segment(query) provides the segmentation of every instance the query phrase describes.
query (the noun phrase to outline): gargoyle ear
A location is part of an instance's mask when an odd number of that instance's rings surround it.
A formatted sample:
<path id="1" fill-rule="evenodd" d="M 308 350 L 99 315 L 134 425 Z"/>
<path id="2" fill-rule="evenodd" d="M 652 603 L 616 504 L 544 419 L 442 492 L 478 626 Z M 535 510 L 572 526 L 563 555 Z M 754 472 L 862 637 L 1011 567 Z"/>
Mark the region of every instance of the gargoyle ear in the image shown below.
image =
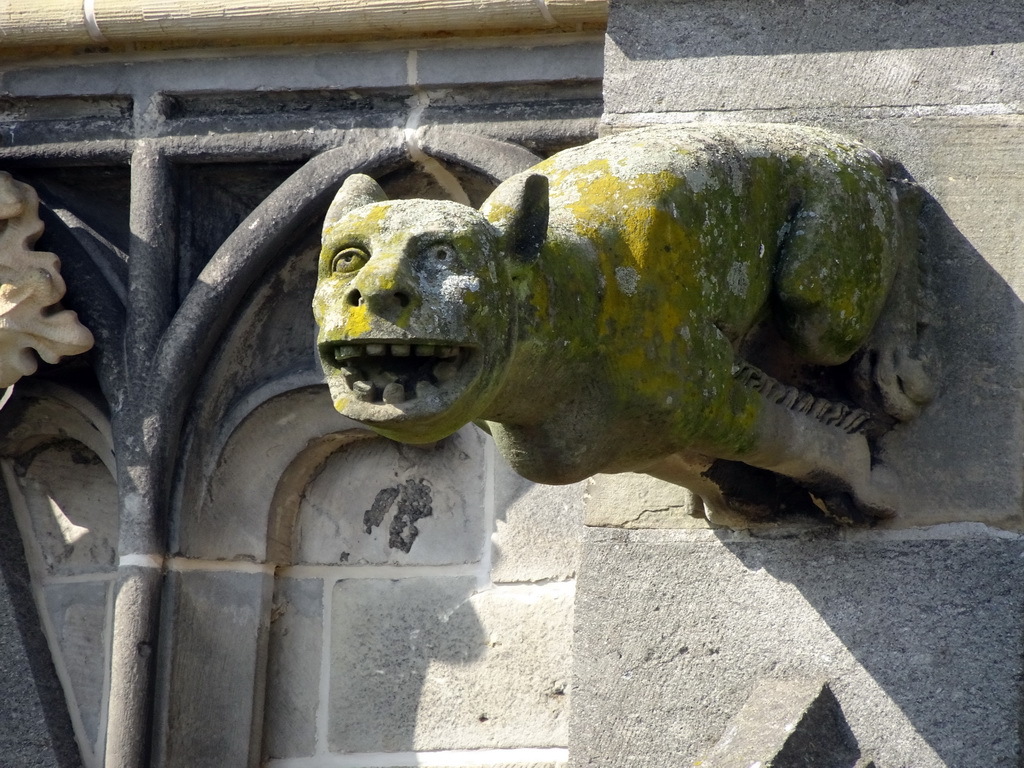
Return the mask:
<path id="1" fill-rule="evenodd" d="M 502 192 L 503 201 L 512 208 L 513 214 L 504 224 L 504 235 L 511 255 L 523 261 L 533 261 L 538 257 L 547 235 L 549 213 L 548 178 L 539 174 L 529 174 L 515 177 L 506 182 L 510 187 Z"/>
<path id="2" fill-rule="evenodd" d="M 361 206 L 387 200 L 387 195 L 373 178 L 363 174 L 353 174 L 346 178 L 331 204 L 326 216 L 324 224 L 325 229 L 343 216 L 347 212 Z"/>

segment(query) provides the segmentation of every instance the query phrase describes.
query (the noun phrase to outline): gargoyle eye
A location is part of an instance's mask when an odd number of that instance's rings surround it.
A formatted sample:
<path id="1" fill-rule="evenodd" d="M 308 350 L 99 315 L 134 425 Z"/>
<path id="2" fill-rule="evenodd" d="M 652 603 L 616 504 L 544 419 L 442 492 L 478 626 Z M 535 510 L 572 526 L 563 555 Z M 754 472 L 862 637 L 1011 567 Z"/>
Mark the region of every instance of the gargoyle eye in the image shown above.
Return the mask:
<path id="1" fill-rule="evenodd" d="M 428 258 L 440 261 L 445 261 L 451 259 L 455 254 L 455 250 L 451 245 L 443 243 L 438 243 L 430 246 L 424 251 Z"/>
<path id="2" fill-rule="evenodd" d="M 344 273 L 356 271 L 362 267 L 369 260 L 369 255 L 361 249 L 353 247 L 349 247 L 341 250 L 332 258 L 332 271 L 336 273 Z"/>

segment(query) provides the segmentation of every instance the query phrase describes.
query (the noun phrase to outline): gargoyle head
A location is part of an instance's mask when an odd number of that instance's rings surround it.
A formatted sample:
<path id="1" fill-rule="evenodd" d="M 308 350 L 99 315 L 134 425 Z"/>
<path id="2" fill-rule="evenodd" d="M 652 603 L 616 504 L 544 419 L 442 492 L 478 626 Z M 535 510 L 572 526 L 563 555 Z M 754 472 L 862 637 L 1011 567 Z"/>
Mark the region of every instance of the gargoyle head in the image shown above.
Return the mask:
<path id="1" fill-rule="evenodd" d="M 423 200 L 389 200 L 375 181 L 365 175 L 349 176 L 331 206 L 325 221 L 313 311 L 319 327 L 318 351 L 336 409 L 381 433 L 406 442 L 428 442 L 444 437 L 482 414 L 498 394 L 514 344 L 516 321 L 514 278 L 506 252 L 524 237 L 511 238 L 473 208 L 452 202 Z M 536 224 L 530 228 L 538 249 Z"/>

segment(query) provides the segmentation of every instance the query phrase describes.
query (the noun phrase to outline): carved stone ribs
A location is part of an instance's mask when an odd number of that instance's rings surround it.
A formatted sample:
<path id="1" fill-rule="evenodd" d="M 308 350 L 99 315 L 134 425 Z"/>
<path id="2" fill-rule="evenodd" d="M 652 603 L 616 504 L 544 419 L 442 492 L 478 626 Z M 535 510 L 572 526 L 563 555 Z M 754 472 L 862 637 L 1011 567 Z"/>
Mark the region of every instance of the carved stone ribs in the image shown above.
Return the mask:
<path id="1" fill-rule="evenodd" d="M 759 393 L 770 402 L 780 404 L 796 412 L 804 413 L 829 426 L 834 426 L 848 433 L 861 432 L 872 415 L 864 409 L 853 407 L 805 392 L 796 387 L 784 384 L 753 365 L 743 361 L 733 366 L 733 376 L 737 381 L 750 389 Z"/>

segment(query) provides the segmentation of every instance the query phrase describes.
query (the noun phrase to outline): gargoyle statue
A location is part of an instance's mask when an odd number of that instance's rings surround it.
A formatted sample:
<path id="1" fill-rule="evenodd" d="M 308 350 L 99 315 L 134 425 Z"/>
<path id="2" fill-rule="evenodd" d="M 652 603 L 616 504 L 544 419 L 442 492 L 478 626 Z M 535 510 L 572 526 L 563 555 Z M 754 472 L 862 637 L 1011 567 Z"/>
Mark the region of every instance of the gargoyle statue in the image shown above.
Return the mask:
<path id="1" fill-rule="evenodd" d="M 61 357 L 85 352 L 93 346 L 93 335 L 79 322 L 76 312 L 60 308 L 59 303 L 65 292 L 65 285 L 59 271 L 59 260 L 54 254 L 31 249 L 44 229 L 38 214 L 38 196 L 31 186 L 14 180 L 9 174 L 0 172 L 0 387 L 10 386 L 23 376 L 34 373 L 38 366 L 37 355 L 48 363 L 57 363 Z"/>
<path id="2" fill-rule="evenodd" d="M 916 349 L 917 211 L 913 186 L 869 148 L 824 130 L 791 126 L 734 124 L 657 127 L 618 134 L 561 152 L 501 184 L 479 210 L 447 201 L 389 200 L 374 180 L 361 174 L 347 178 L 326 216 L 314 304 L 319 353 L 336 409 L 387 437 L 407 442 L 434 442 L 473 420 L 489 431 L 503 455 L 520 474 L 539 483 L 566 484 L 600 472 L 643 472 L 693 489 L 713 513 L 764 517 L 783 509 L 820 509 L 842 522 L 891 515 L 893 478 L 871 453 L 874 439 L 897 421 L 912 418 L 930 397 L 929 381 Z"/>

